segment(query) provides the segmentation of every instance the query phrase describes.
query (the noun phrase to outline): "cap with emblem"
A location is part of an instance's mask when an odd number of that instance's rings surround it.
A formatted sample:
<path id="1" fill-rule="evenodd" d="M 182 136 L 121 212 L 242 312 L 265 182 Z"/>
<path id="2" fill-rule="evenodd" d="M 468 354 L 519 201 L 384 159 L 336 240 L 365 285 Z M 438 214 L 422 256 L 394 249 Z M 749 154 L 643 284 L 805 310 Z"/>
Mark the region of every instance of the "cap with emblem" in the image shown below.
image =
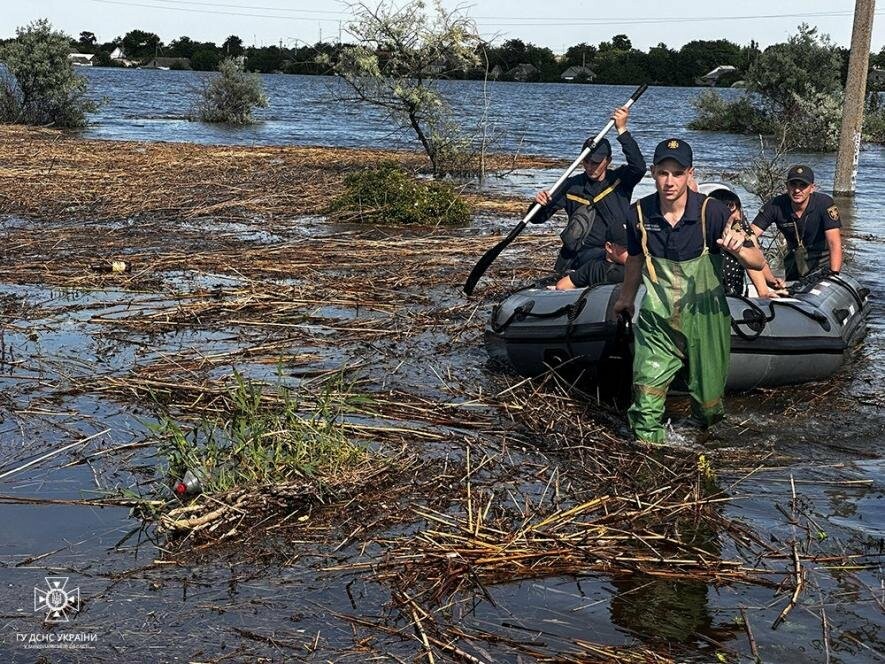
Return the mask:
<path id="1" fill-rule="evenodd" d="M 611 156 L 611 146 L 609 142 L 606 138 L 602 138 L 585 159 L 587 161 L 598 163 Z M 587 149 L 592 145 L 593 141 L 592 139 L 587 139 L 583 145 L 583 149 Z"/>
<path id="2" fill-rule="evenodd" d="M 692 166 L 693 160 L 693 154 L 690 146 L 687 142 L 677 139 L 671 138 L 660 142 L 655 149 L 653 159 L 653 164 L 656 165 L 667 159 L 672 159 L 684 167 L 688 167 Z"/>
<path id="3" fill-rule="evenodd" d="M 787 182 L 797 180 L 809 184 L 814 184 L 814 173 L 810 167 L 802 165 L 795 165 L 790 168 L 787 174 Z"/>

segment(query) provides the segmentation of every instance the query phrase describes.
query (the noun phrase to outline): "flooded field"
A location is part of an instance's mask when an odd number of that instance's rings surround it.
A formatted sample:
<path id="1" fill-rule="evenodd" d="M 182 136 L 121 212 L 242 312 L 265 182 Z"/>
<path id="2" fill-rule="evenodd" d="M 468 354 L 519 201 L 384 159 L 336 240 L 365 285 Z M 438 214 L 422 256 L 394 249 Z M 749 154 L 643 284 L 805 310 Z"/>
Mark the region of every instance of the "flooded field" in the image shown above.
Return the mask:
<path id="1" fill-rule="evenodd" d="M 534 227 L 495 262 L 472 299 L 459 290 L 475 261 L 514 220 L 502 215 L 480 215 L 465 229 L 378 229 L 337 224 L 321 216 L 278 215 L 272 220 L 205 216 L 183 220 L 3 219 L 0 288 L 3 324 L 0 340 L 0 578 L 4 583 L 0 660 L 11 661 L 242 661 L 672 662 L 870 662 L 885 658 L 881 559 L 883 536 L 883 292 L 877 280 L 882 268 L 885 157 L 876 152 L 874 165 L 861 172 L 861 196 L 842 204 L 854 274 L 871 287 L 875 300 L 866 335 L 838 376 L 824 383 L 730 396 L 730 420 L 702 450 L 643 451 L 624 439 L 621 416 L 609 406 L 551 380 L 527 382 L 488 361 L 482 334 L 493 304 L 514 288 L 544 274 L 558 242 L 555 227 Z M 346 491 L 307 501 L 289 500 L 269 516 L 229 512 L 204 529 L 165 532 L 143 510 L 145 500 L 173 499 L 157 426 L 169 419 L 186 431 L 230 412 L 237 381 L 250 381 L 271 398 L 284 386 L 314 405 L 324 390 L 335 390 L 347 407 L 339 415 L 347 435 L 383 460 L 381 468 Z M 63 592 L 80 600 L 67 622 L 45 623 L 46 578 L 66 578 Z M 526 197 L 556 175 L 550 170 L 522 170 L 491 188 Z M 118 274 L 97 269 L 111 260 L 126 259 L 132 269 Z M 782 622 L 798 581 L 801 591 Z M 826 159 L 813 164 L 828 178 Z"/>

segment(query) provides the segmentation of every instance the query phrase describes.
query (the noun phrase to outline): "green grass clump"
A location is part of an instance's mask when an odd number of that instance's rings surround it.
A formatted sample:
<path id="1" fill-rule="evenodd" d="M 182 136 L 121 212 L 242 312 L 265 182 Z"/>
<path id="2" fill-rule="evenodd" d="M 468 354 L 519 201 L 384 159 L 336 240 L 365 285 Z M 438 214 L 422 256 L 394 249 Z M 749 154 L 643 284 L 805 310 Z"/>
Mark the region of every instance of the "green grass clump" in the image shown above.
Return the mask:
<path id="1" fill-rule="evenodd" d="M 383 162 L 377 165 L 346 175 L 344 182 L 344 192 L 333 201 L 331 207 L 333 212 L 342 213 L 345 218 L 374 223 L 432 225 L 463 225 L 470 221 L 470 209 L 454 186 L 446 182 L 417 180 L 395 162 Z"/>
<path id="2" fill-rule="evenodd" d="M 320 485 L 324 479 L 350 470 L 370 458 L 367 450 L 349 440 L 343 421 L 344 413 L 365 399 L 351 393 L 339 381 L 329 382 L 309 403 L 301 403 L 293 392 L 283 387 L 277 388 L 277 394 L 267 395 L 255 384 L 237 375 L 229 396 L 232 407 L 229 412 L 215 420 L 206 420 L 188 432 L 169 418 L 154 427 L 154 435 L 160 439 L 158 450 L 166 462 L 164 472 L 171 479 L 181 479 L 188 470 L 200 478 L 204 494 L 222 494 L 236 488 L 254 490 L 306 480 L 316 480 Z"/>

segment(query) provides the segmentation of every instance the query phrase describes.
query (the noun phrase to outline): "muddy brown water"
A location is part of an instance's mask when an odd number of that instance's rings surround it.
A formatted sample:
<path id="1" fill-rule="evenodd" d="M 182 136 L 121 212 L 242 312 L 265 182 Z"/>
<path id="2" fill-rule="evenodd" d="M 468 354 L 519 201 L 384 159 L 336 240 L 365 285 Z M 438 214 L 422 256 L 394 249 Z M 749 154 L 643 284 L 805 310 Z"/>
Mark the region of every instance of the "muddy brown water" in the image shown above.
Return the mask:
<path id="1" fill-rule="evenodd" d="M 166 288 L 144 293 L 58 289 L 38 284 L 2 284 L 4 323 L 0 361 L 0 475 L 59 447 L 97 434 L 88 444 L 0 480 L 0 618 L 0 660 L 9 661 L 139 661 L 359 661 L 371 655 L 409 660 L 422 652 L 415 640 L 353 629 L 342 613 L 397 624 L 388 589 L 364 575 L 321 571 L 332 564 L 359 561 L 378 552 L 352 543 L 338 549 L 287 540 L 274 543 L 275 555 L 245 559 L 228 551 L 181 566 L 154 563 L 165 557 L 124 508 L 12 504 L 8 498 L 77 499 L 114 486 L 137 487 L 156 460 L 148 448 L 96 456 L 88 464 L 66 465 L 84 455 L 144 441 L 154 417 L 150 404 L 70 389 L 82 382 L 117 375 L 183 351 L 226 352 L 242 341 L 229 330 L 173 330 L 146 338 L 132 331 L 109 334 L 92 318 L 127 314 L 118 302 L 157 302 L 189 289 L 235 283 L 236 275 L 162 274 Z M 543 578 L 489 587 L 490 596 L 454 610 L 461 626 L 543 646 L 545 652 L 575 652 L 575 640 L 676 649 L 678 661 L 753 661 L 740 610 L 748 614 L 762 662 L 867 662 L 885 659 L 881 557 L 885 523 L 882 506 L 885 415 L 882 411 L 885 294 L 878 280 L 885 267 L 885 151 L 871 146 L 862 153 L 857 198 L 840 202 L 846 224 L 851 269 L 874 293 L 867 334 L 837 378 L 815 384 L 729 397 L 730 423 L 709 451 L 722 489 L 740 480 L 724 510 L 775 543 L 789 541 L 795 531 L 777 505 L 789 512 L 792 479 L 805 510 L 820 526 L 816 551 L 865 553 L 855 569 L 810 564 L 803 599 L 777 631 L 769 628 L 789 595 L 754 586 L 713 586 L 640 577 L 614 578 L 603 575 Z M 432 330 L 404 340 L 354 349 L 317 347 L 313 368 L 331 368 L 346 362 L 366 361 L 380 383 L 446 402 L 453 397 L 446 384 L 451 375 L 472 392 L 498 390 L 503 376 L 487 363 L 480 337 L 490 303 L 483 305 L 455 342 Z M 527 150 L 554 155 L 573 143 L 568 112 L 555 112 L 543 132 L 533 128 L 546 111 L 549 94 L 571 96 L 564 107 L 582 105 L 592 90 L 594 107 L 609 108 L 624 96 L 622 88 L 563 86 L 501 85 L 492 90 L 514 126 L 530 127 Z M 651 90 L 634 116 L 641 147 L 648 149 L 664 134 L 682 135 L 691 90 Z M 151 138 L 218 141 L 191 123 L 185 135 L 175 121 L 131 118 L 105 107 L 92 134 L 114 138 L 135 136 L 148 123 Z M 699 165 L 709 179 L 755 155 L 754 140 L 689 132 L 698 145 Z M 48 626 L 33 602 L 47 585 L 45 577 L 67 577 L 67 592 L 79 588 L 80 610 L 68 622 Z M 492 188 L 528 194 L 555 179 L 555 172 L 529 171 L 489 183 Z M 303 113 L 297 105 L 249 133 L 247 141 L 281 142 L 296 139 L 284 113 Z M 295 241 L 291 233 L 246 226 L 227 230 L 259 243 Z M 360 116 L 350 116 L 339 128 L 322 125 L 329 142 L 347 143 L 359 134 Z M 514 650 L 491 642 L 469 652 L 483 661 L 520 661 Z M 438 311 L 464 302 L 455 287 L 438 287 L 427 306 Z M 817 171 L 825 189 L 832 178 L 833 156 L 802 155 Z M 134 103 L 138 81 L 113 78 L 118 104 Z M 236 367 L 259 379 L 276 379 L 277 367 L 241 362 Z M 544 450 L 527 447 L 513 463 L 548 464 Z M 427 453 L 459 459 L 461 448 L 445 441 L 428 446 Z M 513 220 L 481 219 L 465 234 L 507 227 Z M 358 316 L 353 310 L 322 311 L 328 319 Z M 289 76 L 274 85 L 304 86 L 313 82 Z M 3 231 L 35 222 L 7 218 Z M 70 636 L 72 648 L 56 648 L 63 633 Z M 759 470 L 757 461 L 769 455 L 778 461 Z M 740 551 L 725 549 L 722 557 L 740 557 Z M 355 641 L 371 636 L 361 652 Z M 646 179 L 636 194 L 651 191 Z M 217 367 L 219 378 L 231 367 Z"/>

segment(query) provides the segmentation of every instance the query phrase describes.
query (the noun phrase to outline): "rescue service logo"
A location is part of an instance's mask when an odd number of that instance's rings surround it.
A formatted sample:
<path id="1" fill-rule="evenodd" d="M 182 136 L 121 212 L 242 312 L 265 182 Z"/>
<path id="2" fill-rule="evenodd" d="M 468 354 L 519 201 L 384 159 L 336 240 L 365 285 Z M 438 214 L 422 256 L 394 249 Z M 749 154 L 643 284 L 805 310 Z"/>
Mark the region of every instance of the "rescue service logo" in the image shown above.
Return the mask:
<path id="1" fill-rule="evenodd" d="M 670 149 L 677 149 L 679 146 L 679 141 L 675 140 L 671 140 L 667 143 L 667 147 Z"/>
<path id="2" fill-rule="evenodd" d="M 80 611 L 80 594 L 79 587 L 68 590 L 67 586 L 69 577 L 45 577 L 46 589 L 34 586 L 34 612 L 45 612 L 45 623 L 65 623 L 69 621 L 69 617 Z"/>
<path id="3" fill-rule="evenodd" d="M 827 208 L 827 213 L 830 219 L 834 221 L 839 220 L 839 212 L 837 206 L 834 205 Z"/>

